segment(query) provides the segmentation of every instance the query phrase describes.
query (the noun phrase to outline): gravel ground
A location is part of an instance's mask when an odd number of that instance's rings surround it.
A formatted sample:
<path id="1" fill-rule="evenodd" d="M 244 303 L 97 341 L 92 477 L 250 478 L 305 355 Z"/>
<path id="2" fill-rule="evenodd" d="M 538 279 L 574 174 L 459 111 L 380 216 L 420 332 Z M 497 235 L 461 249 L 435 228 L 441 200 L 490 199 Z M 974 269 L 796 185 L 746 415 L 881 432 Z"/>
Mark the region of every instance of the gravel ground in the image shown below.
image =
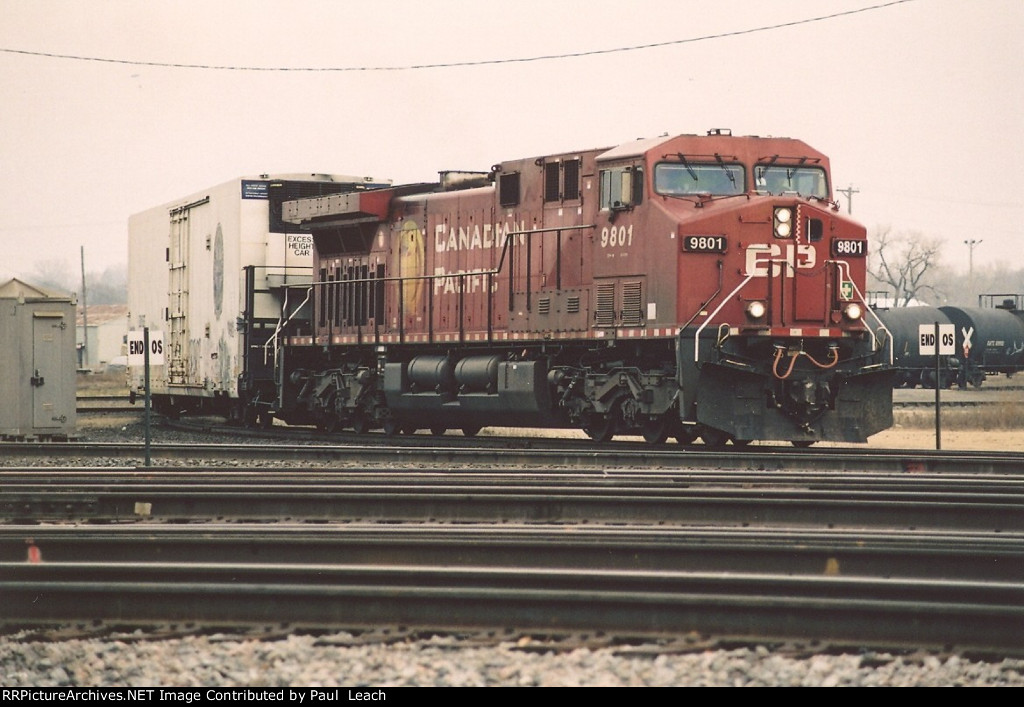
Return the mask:
<path id="1" fill-rule="evenodd" d="M 538 686 L 1024 686 L 1024 659 L 974 660 L 955 655 L 905 654 L 870 652 L 800 656 L 762 646 L 724 650 L 710 649 L 684 653 L 660 652 L 657 646 L 554 650 L 530 639 L 484 646 L 452 636 L 399 642 L 361 643 L 344 634 L 333 636 L 292 635 L 275 641 L 228 635 L 203 635 L 169 638 L 140 635 L 41 642 L 32 634 L 0 635 L 0 684 L 4 687 L 190 687 Z M 82 437 L 93 441 L 138 440 L 139 426 L 108 417 L 103 424 L 83 424 Z M 188 442 L 189 435 L 157 430 L 153 441 Z M 52 463 L 42 459 L 4 459 L 0 465 L 11 466 L 24 461 L 38 466 Z M 88 459 L 82 465 L 120 464 L 119 460 Z"/>
<path id="2" fill-rule="evenodd" d="M 523 643 L 482 647 L 465 645 L 458 638 L 442 637 L 394 644 L 334 645 L 334 640 L 297 635 L 274 641 L 244 640 L 229 636 L 204 636 L 159 640 L 126 641 L 89 639 L 58 642 L 19 642 L 16 635 L 0 641 L 0 673 L 4 687 L 115 686 L 140 687 L 268 687 L 537 686 L 714 686 L 718 687 L 773 686 L 844 687 L 869 686 L 1024 686 L 1024 661 L 975 662 L 955 656 L 905 655 L 878 653 L 815 655 L 801 660 L 760 647 L 666 655 L 647 650 L 636 656 L 613 649 L 578 649 L 565 652 L 547 652 Z"/>

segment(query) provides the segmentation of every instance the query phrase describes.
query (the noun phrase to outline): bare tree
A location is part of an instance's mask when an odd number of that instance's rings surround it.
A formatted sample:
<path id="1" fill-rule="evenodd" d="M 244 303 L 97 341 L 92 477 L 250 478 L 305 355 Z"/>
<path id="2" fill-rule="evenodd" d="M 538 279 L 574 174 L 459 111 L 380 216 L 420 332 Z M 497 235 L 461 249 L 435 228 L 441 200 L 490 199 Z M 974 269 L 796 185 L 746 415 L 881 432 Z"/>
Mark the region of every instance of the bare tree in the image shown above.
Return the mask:
<path id="1" fill-rule="evenodd" d="M 120 264 L 108 267 L 101 272 L 91 271 L 86 273 L 86 286 L 88 293 L 88 304 L 124 304 L 127 300 L 127 269 L 125 265 Z M 37 262 L 32 273 L 23 279 L 34 285 L 80 295 L 82 287 L 80 277 L 70 269 L 66 261 L 58 259 L 50 259 Z"/>
<path id="2" fill-rule="evenodd" d="M 880 284 L 892 289 L 895 306 L 906 306 L 911 300 L 924 298 L 926 293 L 931 294 L 934 299 L 940 298 L 942 293 L 930 281 L 929 273 L 940 267 L 941 241 L 937 239 L 929 239 L 918 232 L 893 234 L 889 227 L 877 229 L 871 241 L 872 251 L 869 258 L 868 271 Z"/>
<path id="3" fill-rule="evenodd" d="M 75 292 L 80 288 L 74 286 L 74 277 L 66 261 L 56 258 L 42 260 L 35 263 L 33 272 L 26 278 L 29 283 L 37 286 L 46 287 L 70 293 Z"/>

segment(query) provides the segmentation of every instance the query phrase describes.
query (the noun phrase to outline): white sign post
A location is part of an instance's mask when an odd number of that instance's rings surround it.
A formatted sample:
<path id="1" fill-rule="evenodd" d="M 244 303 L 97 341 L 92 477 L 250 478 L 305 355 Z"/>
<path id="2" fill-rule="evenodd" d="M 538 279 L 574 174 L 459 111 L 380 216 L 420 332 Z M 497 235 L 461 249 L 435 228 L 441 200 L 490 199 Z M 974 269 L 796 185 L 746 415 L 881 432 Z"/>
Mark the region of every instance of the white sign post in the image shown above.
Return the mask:
<path id="1" fill-rule="evenodd" d="M 151 437 L 151 426 L 150 365 L 165 365 L 164 346 L 164 335 L 162 331 L 150 332 L 147 326 L 141 331 L 130 331 L 127 336 L 128 352 L 128 366 L 144 366 L 145 436 L 145 466 L 149 468 L 151 461 L 150 445 Z"/>
<path id="2" fill-rule="evenodd" d="M 931 325 L 925 324 L 919 325 L 919 354 L 923 356 L 935 355 L 935 412 L 936 450 L 941 449 L 940 396 L 940 391 L 942 384 L 940 357 L 955 354 L 955 326 L 951 324 L 941 324 L 936 322 Z"/>

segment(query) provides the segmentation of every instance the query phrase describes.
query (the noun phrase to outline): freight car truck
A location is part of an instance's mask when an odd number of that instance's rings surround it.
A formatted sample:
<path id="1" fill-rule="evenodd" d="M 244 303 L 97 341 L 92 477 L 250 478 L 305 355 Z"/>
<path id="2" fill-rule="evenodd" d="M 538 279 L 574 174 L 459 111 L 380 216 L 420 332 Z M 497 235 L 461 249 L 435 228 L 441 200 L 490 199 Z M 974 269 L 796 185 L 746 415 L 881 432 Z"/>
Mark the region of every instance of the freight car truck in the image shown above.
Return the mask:
<path id="1" fill-rule="evenodd" d="M 371 189 L 389 185 L 369 178 L 323 174 L 262 175 L 234 179 L 129 217 L 129 329 L 164 332 L 165 365 L 151 367 L 150 386 L 154 410 L 174 418 L 184 412 L 206 412 L 236 418 L 244 408 L 258 410 L 251 401 L 274 396 L 274 360 L 280 335 L 301 330 L 309 309 L 301 302 L 287 302 L 287 293 L 311 282 L 312 237 L 297 226 L 280 220 L 282 201 Z M 144 393 L 144 370 L 137 367 L 128 370 L 132 396 Z"/>

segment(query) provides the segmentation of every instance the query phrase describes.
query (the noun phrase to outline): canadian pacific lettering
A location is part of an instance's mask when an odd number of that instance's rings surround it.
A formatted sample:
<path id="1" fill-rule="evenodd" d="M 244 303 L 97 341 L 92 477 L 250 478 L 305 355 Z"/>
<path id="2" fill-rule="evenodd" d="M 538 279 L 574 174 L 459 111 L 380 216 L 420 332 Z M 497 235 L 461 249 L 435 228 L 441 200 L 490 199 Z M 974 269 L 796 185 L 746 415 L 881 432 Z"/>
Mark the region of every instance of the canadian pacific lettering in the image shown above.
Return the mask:
<path id="1" fill-rule="evenodd" d="M 503 248 L 510 232 L 520 232 L 525 230 L 525 222 L 507 225 L 500 223 L 456 227 L 440 223 L 435 226 L 435 251 L 439 253 L 451 251 L 489 249 L 494 247 Z M 517 237 L 512 244 L 524 244 L 526 236 L 524 233 L 516 233 Z"/>

